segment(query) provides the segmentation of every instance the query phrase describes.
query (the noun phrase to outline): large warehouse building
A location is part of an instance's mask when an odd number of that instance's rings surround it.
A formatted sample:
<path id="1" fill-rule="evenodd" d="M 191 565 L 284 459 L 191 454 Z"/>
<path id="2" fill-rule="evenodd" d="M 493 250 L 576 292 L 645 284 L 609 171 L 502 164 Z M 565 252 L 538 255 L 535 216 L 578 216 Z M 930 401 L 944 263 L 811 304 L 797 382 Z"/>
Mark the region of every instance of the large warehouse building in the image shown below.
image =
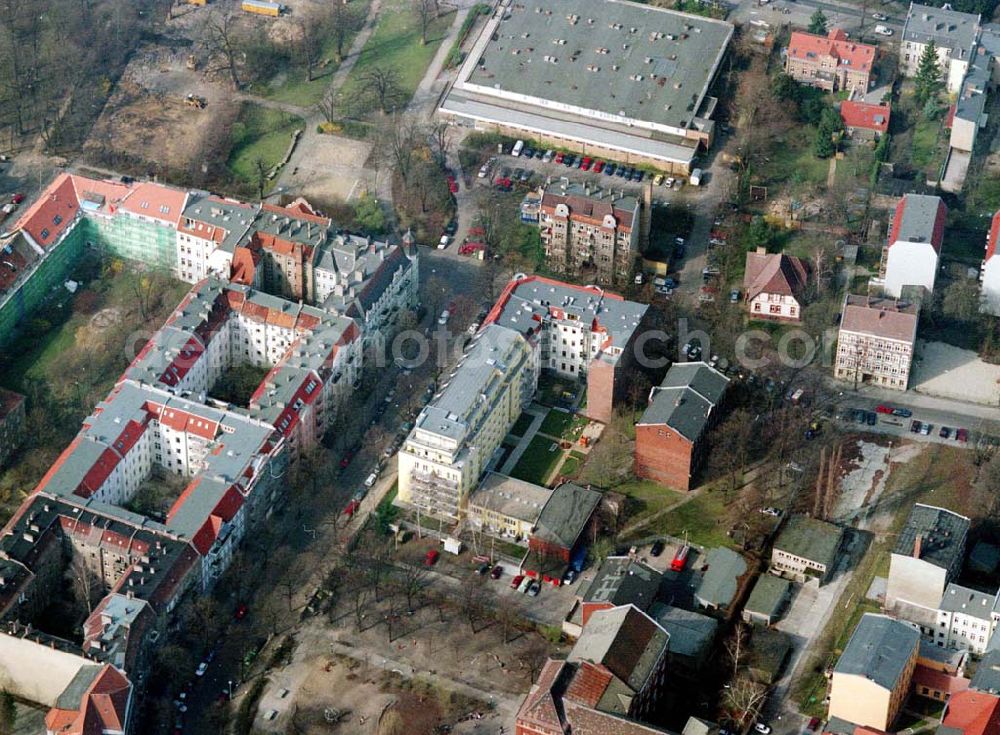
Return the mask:
<path id="1" fill-rule="evenodd" d="M 647 165 L 673 173 L 689 173 L 698 150 L 710 146 L 715 129 L 711 117 L 717 102 L 709 93 L 734 30 L 730 23 L 621 0 L 505 0 L 486 25 L 441 106 L 440 113 L 483 129 L 533 139 L 544 145 L 635 165 Z"/>

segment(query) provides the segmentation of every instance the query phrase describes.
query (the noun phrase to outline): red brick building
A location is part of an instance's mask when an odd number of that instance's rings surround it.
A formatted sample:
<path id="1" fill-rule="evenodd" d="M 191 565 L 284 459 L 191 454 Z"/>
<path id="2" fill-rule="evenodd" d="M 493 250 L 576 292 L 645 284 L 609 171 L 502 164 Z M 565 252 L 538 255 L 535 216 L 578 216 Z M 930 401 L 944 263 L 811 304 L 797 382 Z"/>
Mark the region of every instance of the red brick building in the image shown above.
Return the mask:
<path id="1" fill-rule="evenodd" d="M 867 92 L 872 81 L 878 50 L 876 46 L 851 41 L 842 29 L 833 29 L 825 36 L 796 31 L 792 33 L 785 58 L 785 70 L 795 81 L 817 87 L 829 92 L 841 90 L 855 90 L 862 94 Z"/>
<path id="2" fill-rule="evenodd" d="M 556 564 L 561 572 L 570 559 L 573 551 L 585 541 L 586 532 L 590 527 L 601 498 L 599 492 L 571 483 L 563 483 L 554 489 L 541 511 L 533 533 L 529 538 L 529 548 L 532 553 L 532 560 L 543 559 Z"/>
<path id="3" fill-rule="evenodd" d="M 637 476 L 683 491 L 691 489 L 693 478 L 704 456 L 706 433 L 719 420 L 719 404 L 723 401 L 729 382 L 724 375 L 702 362 L 676 364 L 671 367 L 660 386 L 653 388 L 647 409 L 636 425 L 635 472 Z"/>

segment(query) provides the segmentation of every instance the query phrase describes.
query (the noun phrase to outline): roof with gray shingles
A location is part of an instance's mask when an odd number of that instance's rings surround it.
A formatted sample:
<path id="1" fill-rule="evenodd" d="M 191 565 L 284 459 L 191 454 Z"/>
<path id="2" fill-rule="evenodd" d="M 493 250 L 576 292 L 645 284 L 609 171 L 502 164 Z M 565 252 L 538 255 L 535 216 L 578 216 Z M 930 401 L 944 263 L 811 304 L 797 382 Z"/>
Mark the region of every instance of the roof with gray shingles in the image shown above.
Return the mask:
<path id="1" fill-rule="evenodd" d="M 948 9 L 911 3 L 902 34 L 902 41 L 926 44 L 933 40 L 937 47 L 950 49 L 952 58 L 968 60 L 971 56 L 972 48 L 978 37 L 980 16 Z"/>
<path id="2" fill-rule="evenodd" d="M 644 610 L 649 608 L 656 596 L 662 579 L 662 575 L 646 565 L 624 557 L 607 557 L 600 567 L 595 577 L 581 597 L 584 603 L 604 603 L 609 602 L 615 605 L 634 604 Z"/>
<path id="3" fill-rule="evenodd" d="M 651 401 L 637 425 L 650 425 L 663 424 L 673 429 L 690 441 L 697 441 L 705 430 L 712 412 L 725 393 L 730 380 L 703 362 L 692 363 L 676 363 L 671 367 L 660 386 L 654 388 L 651 394 Z"/>
<path id="4" fill-rule="evenodd" d="M 940 602 L 939 609 L 946 612 L 959 613 L 987 621 L 991 620 L 993 608 L 997 600 L 997 593 L 986 593 L 953 583 L 948 583 Z"/>
<path id="5" fill-rule="evenodd" d="M 1000 695 L 1000 649 L 987 651 L 979 663 L 970 683 L 970 688 L 988 693 Z M 994 634 L 991 640 L 996 639 L 998 635 Z"/>
<path id="6" fill-rule="evenodd" d="M 909 661 L 918 651 L 920 635 L 916 628 L 908 624 L 882 615 L 866 613 L 858 624 L 834 669 L 835 674 L 853 675 L 864 677 L 889 690 L 893 690 L 901 677 L 907 669 Z"/>

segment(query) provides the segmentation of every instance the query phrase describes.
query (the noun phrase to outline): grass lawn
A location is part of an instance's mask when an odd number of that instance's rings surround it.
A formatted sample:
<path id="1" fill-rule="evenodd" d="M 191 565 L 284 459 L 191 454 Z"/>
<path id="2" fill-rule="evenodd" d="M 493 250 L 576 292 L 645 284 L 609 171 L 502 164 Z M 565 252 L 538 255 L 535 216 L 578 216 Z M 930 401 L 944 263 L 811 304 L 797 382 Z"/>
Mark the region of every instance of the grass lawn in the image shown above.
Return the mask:
<path id="1" fill-rule="evenodd" d="M 329 62 L 321 69 L 315 69 L 313 81 L 307 80 L 305 70 L 298 65 L 281 73 L 257 90 L 263 97 L 278 102 L 310 108 L 322 99 L 339 65 L 335 60 L 336 52 L 336 40 L 331 36 L 324 45 L 322 55 Z M 369 0 L 354 0 L 352 4 L 354 13 L 360 18 L 366 17 L 369 10 Z M 342 51 L 347 55 L 356 35 L 352 33 L 345 38 Z"/>
<path id="2" fill-rule="evenodd" d="M 536 436 L 531 441 L 512 471 L 511 476 L 536 484 L 543 485 L 562 456 L 562 451 L 557 448 L 549 451 L 554 443 L 552 439 Z"/>
<path id="3" fill-rule="evenodd" d="M 936 175 L 937 169 L 943 161 L 944 149 L 941 136 L 942 124 L 941 120 L 931 120 L 921 117 L 917 122 L 914 128 L 911 146 L 911 162 L 913 166 L 927 173 Z"/>
<path id="4" fill-rule="evenodd" d="M 614 491 L 626 495 L 629 500 L 629 523 L 634 522 L 657 512 L 677 502 L 683 497 L 682 493 L 668 489 L 652 481 L 636 479 L 614 487 Z"/>
<path id="5" fill-rule="evenodd" d="M 582 429 L 589 422 L 586 418 L 567 412 L 553 409 L 547 414 L 540 427 L 539 431 L 552 437 L 572 441 L 576 439 Z"/>
<path id="6" fill-rule="evenodd" d="M 422 45 L 419 22 L 409 3 L 398 0 L 392 0 L 383 5 L 374 31 L 364 47 L 344 86 L 344 96 L 348 98 L 357 92 L 361 75 L 368 69 L 375 67 L 392 70 L 397 74 L 401 100 L 400 108 L 408 104 L 454 20 L 454 12 L 446 12 L 431 22 L 426 45 Z"/>
<path id="7" fill-rule="evenodd" d="M 844 159 L 838 160 L 835 175 L 835 181 L 838 186 L 845 187 L 868 187 L 870 176 L 874 160 L 874 151 L 868 143 L 859 141 L 852 144 L 845 153 Z"/>
<path id="8" fill-rule="evenodd" d="M 815 126 L 803 125 L 790 130 L 783 141 L 776 141 L 770 152 L 770 158 L 758 172 L 761 182 L 770 185 L 791 181 L 804 184 L 825 185 L 830 161 L 814 156 L 813 147 L 816 131 Z"/>
<path id="9" fill-rule="evenodd" d="M 255 183 L 257 179 L 256 159 L 262 160 L 268 169 L 278 164 L 287 150 L 291 140 L 291 135 L 295 130 L 303 127 L 304 121 L 300 118 L 280 111 L 262 107 L 252 103 L 244 103 L 240 110 L 240 114 L 232 129 L 232 148 L 228 162 L 229 168 L 236 177 L 248 183 Z"/>
<path id="10" fill-rule="evenodd" d="M 534 418 L 534 415 L 524 412 L 519 417 L 511 429 L 509 433 L 522 438 L 527 431 Z"/>
<path id="11" fill-rule="evenodd" d="M 564 403 L 569 400 L 565 394 L 577 395 L 584 387 L 577 381 L 558 377 L 551 374 L 543 374 L 539 381 L 539 388 L 536 400 L 544 405 L 550 406 Z"/>
<path id="12" fill-rule="evenodd" d="M 732 546 L 733 542 L 726 534 L 728 527 L 725 494 L 719 491 L 702 491 L 701 493 L 652 522 L 640 532 L 644 536 L 652 532 L 679 537 L 683 537 L 686 532 L 691 542 L 707 547 Z M 647 502 L 653 501 L 659 503 L 660 508 L 665 507 L 679 498 L 680 494 L 649 483 L 650 487 L 668 495 L 666 499 L 660 499 L 658 495 L 645 496 Z M 628 484 L 614 488 L 620 492 Z"/>

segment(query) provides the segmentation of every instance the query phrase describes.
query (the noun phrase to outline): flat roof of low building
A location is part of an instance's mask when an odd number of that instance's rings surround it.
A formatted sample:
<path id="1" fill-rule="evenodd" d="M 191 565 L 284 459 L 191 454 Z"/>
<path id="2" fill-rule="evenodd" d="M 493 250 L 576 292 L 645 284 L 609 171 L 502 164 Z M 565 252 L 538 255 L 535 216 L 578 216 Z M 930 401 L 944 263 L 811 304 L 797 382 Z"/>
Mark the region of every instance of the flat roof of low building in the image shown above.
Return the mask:
<path id="1" fill-rule="evenodd" d="M 725 547 L 718 547 L 708 551 L 706 557 L 707 569 L 697 590 L 696 597 L 704 603 L 722 608 L 726 607 L 733 601 L 739 587 L 739 579 L 747 572 L 747 565 L 745 559 L 739 554 Z"/>
<path id="2" fill-rule="evenodd" d="M 898 555 L 909 556 L 917 555 L 922 560 L 946 569 L 951 568 L 964 551 L 964 544 L 970 523 L 968 518 L 943 508 L 921 504 L 915 504 L 897 538 L 893 553 Z M 919 550 L 916 548 L 919 536 Z"/>
<path id="3" fill-rule="evenodd" d="M 586 528 L 601 500 L 600 492 L 571 483 L 563 483 L 553 489 L 539 516 L 534 536 L 547 543 L 566 549 L 572 549 Z"/>
<path id="4" fill-rule="evenodd" d="M 632 560 L 627 557 L 607 557 L 601 565 L 595 577 L 581 597 L 584 603 L 610 603 L 616 605 L 633 604 L 645 610 L 653 603 L 660 586 L 662 575 L 645 564 Z"/>
<path id="5" fill-rule="evenodd" d="M 788 522 L 775 542 L 774 549 L 823 565 L 829 570 L 833 565 L 843 537 L 843 529 L 831 523 L 801 515 L 794 515 L 789 518 Z"/>
<path id="6" fill-rule="evenodd" d="M 720 622 L 707 615 L 670 605 L 655 603 L 649 614 L 670 634 L 669 651 L 673 654 L 697 659 L 711 648 Z"/>
<path id="7" fill-rule="evenodd" d="M 500 6 L 496 18 L 487 24 L 464 69 L 458 87 L 468 84 L 499 100 L 503 94 L 515 100 L 533 102 L 545 108 L 591 111 L 596 123 L 611 117 L 648 121 L 677 128 L 691 128 L 735 29 L 730 23 L 623 0 L 529 0 Z"/>

